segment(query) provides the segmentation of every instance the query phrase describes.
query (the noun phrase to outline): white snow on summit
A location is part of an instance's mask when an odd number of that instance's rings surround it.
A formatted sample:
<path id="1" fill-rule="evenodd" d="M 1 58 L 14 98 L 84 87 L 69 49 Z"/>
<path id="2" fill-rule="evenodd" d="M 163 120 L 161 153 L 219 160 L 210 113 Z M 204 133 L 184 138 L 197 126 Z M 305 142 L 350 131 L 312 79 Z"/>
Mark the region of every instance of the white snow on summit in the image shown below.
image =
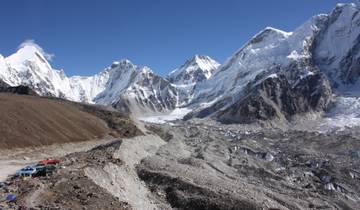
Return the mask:
<path id="1" fill-rule="evenodd" d="M 186 63 L 179 68 L 171 72 L 168 76 L 169 81 L 176 85 L 188 85 L 203 81 L 209 79 L 214 71 L 220 66 L 220 64 L 208 56 L 202 55 L 196 55 L 190 59 L 186 61 Z"/>
<path id="2" fill-rule="evenodd" d="M 66 76 L 63 71 L 55 70 L 51 67 L 49 63 L 43 54 L 41 48 L 40 48 L 33 44 L 24 45 L 15 53 L 5 58 L 0 60 L 0 79 L 12 86 L 24 85 L 28 86 L 32 88 L 37 92 L 42 95 L 50 95 L 58 97 L 69 96 L 68 99 L 75 100 L 72 96 L 72 90 L 70 87 L 70 81 Z"/>
<path id="3" fill-rule="evenodd" d="M 193 92 L 196 85 L 207 80 L 211 77 L 213 73 L 220 65 L 220 64 L 208 56 L 202 55 L 196 55 L 189 59 L 180 67 L 176 69 L 169 74 L 167 78 L 176 88 L 178 92 L 178 101 L 177 105 L 181 107 L 191 101 L 194 95 Z"/>

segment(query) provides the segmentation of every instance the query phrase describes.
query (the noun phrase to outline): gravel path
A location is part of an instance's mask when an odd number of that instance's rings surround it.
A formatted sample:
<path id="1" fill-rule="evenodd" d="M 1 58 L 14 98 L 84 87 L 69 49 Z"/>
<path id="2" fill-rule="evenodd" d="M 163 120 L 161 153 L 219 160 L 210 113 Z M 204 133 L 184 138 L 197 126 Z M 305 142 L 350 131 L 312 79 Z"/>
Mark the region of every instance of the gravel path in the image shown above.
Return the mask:
<path id="1" fill-rule="evenodd" d="M 165 144 L 165 143 L 160 137 L 152 135 L 148 135 L 127 139 L 124 138 L 119 150 L 113 156 L 121 160 L 125 163 L 120 166 L 110 163 L 107 164 L 103 169 L 95 168 L 89 168 L 85 169 L 86 176 L 93 180 L 98 185 L 110 192 L 114 196 L 118 197 L 121 201 L 129 203 L 134 209 L 142 210 L 165 209 L 170 209 L 170 207 L 166 206 L 154 199 L 143 181 L 140 180 L 136 171 L 136 167 L 140 162 L 144 158 L 155 154 L 159 147 Z"/>
<path id="2" fill-rule="evenodd" d="M 113 139 L 103 139 L 101 140 L 97 140 L 87 141 L 75 143 L 57 144 L 53 145 L 34 148 L 27 148 L 8 150 L 0 150 L 0 181 L 5 181 L 9 175 L 13 175 L 16 171 L 25 166 L 33 164 L 37 162 L 42 159 L 54 157 L 61 157 L 74 152 L 86 151 L 96 146 L 107 143 Z"/>

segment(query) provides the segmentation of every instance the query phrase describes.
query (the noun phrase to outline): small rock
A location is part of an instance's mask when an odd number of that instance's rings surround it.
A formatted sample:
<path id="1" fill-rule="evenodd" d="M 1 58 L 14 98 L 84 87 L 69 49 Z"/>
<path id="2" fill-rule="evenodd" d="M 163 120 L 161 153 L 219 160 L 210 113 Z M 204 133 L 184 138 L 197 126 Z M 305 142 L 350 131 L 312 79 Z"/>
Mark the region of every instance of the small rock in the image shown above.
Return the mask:
<path id="1" fill-rule="evenodd" d="M 268 153 L 266 153 L 265 158 L 265 160 L 271 162 L 274 158 L 274 156 L 272 154 Z"/>

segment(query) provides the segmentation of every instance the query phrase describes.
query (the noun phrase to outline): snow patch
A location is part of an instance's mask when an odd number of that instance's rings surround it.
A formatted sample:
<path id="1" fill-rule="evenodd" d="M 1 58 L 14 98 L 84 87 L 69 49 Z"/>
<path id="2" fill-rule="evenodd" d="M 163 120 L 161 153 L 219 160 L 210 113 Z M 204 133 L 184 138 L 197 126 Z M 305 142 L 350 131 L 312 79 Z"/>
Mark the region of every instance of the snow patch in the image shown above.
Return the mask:
<path id="1" fill-rule="evenodd" d="M 139 117 L 139 120 L 146 122 L 161 124 L 162 124 L 176 120 L 181 119 L 187 114 L 191 112 L 193 110 L 186 108 L 177 108 L 168 114 L 158 115 L 149 116 L 145 117 Z"/>
<path id="2" fill-rule="evenodd" d="M 267 77 L 268 78 L 278 78 L 278 75 L 275 73 L 272 74 Z"/>

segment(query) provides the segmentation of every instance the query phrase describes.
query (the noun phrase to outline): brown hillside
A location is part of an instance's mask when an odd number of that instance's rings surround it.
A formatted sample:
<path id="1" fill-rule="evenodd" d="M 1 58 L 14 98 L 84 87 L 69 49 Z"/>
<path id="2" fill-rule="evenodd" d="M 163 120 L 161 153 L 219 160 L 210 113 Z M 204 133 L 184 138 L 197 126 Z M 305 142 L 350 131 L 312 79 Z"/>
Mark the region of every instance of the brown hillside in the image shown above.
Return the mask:
<path id="1" fill-rule="evenodd" d="M 139 134 L 137 128 L 132 124 L 130 120 L 123 118 L 115 112 L 107 111 L 96 107 L 81 105 L 61 100 L 51 99 L 34 96 L 19 95 L 0 93 L 0 149 L 7 149 L 17 147 L 23 147 L 45 145 L 56 143 L 60 143 L 89 140 L 103 137 L 110 134 L 117 137 L 126 136 L 133 136 Z"/>

